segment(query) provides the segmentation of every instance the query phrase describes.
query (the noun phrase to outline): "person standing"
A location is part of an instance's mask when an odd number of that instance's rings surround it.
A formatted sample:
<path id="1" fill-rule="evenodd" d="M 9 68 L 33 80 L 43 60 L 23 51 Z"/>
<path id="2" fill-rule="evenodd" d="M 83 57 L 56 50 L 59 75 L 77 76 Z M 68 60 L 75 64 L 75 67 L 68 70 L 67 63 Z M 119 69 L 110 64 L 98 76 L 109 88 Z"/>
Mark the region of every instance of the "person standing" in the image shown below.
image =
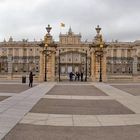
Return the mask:
<path id="1" fill-rule="evenodd" d="M 32 70 L 29 75 L 29 87 L 32 87 L 33 85 L 33 76 L 35 76 L 32 72 Z"/>
<path id="2" fill-rule="evenodd" d="M 78 71 L 77 76 L 79 82 L 80 77 L 80 73 Z"/>
<path id="3" fill-rule="evenodd" d="M 83 81 L 83 72 L 81 72 L 81 81 Z"/>

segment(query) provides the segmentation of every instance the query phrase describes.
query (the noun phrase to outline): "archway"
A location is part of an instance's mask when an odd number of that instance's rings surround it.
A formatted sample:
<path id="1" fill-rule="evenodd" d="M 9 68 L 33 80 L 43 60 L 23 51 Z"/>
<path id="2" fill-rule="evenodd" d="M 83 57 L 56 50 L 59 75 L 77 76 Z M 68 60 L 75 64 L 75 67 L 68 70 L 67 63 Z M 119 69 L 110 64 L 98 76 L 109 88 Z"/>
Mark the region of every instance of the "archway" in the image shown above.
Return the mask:
<path id="1" fill-rule="evenodd" d="M 89 57 L 87 51 L 80 51 L 82 50 L 74 51 L 70 50 L 64 51 L 61 49 L 59 49 L 59 51 L 56 56 L 55 61 L 56 62 L 55 69 L 55 77 L 57 77 L 57 80 L 63 81 L 67 81 L 70 80 L 70 75 L 71 71 L 73 73 L 73 77 L 72 81 L 80 81 L 81 79 L 82 78 L 77 78 L 77 74 L 79 73 L 79 74 L 83 73 L 83 81 L 87 81 L 89 79 L 91 71 L 90 63 L 91 63 L 90 59 L 90 55 Z"/>

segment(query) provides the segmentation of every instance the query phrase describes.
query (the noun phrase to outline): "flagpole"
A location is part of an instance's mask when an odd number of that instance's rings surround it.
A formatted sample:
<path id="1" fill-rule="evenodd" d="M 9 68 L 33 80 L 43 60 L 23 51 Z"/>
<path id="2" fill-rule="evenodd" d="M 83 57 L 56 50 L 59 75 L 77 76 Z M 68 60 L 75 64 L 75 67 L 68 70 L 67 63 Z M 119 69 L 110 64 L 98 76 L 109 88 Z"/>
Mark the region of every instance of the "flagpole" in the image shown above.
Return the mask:
<path id="1" fill-rule="evenodd" d="M 60 34 L 62 32 L 62 28 L 66 27 L 65 26 L 65 25 L 62 21 L 60 24 Z"/>

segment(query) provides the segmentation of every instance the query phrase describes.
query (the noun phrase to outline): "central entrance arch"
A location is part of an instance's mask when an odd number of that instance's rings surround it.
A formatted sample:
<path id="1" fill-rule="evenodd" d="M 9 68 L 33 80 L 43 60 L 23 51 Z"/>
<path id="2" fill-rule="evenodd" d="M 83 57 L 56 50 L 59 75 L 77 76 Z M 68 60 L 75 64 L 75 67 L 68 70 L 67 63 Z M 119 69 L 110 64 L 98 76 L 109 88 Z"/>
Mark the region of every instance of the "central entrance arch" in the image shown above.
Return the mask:
<path id="1" fill-rule="evenodd" d="M 86 78 L 87 81 L 87 77 L 89 79 L 91 71 L 90 63 L 91 64 L 90 56 L 88 56 L 88 54 L 86 50 L 84 50 L 84 51 L 80 49 L 81 50 L 70 49 L 65 51 L 64 49 L 59 49 L 58 53 L 57 54 L 55 60 L 56 58 L 56 61 L 55 74 L 58 80 L 59 76 L 61 81 L 65 80 L 69 80 L 69 75 L 72 71 L 74 75 L 77 72 L 81 74 L 82 72 L 83 74 L 84 82 Z"/>

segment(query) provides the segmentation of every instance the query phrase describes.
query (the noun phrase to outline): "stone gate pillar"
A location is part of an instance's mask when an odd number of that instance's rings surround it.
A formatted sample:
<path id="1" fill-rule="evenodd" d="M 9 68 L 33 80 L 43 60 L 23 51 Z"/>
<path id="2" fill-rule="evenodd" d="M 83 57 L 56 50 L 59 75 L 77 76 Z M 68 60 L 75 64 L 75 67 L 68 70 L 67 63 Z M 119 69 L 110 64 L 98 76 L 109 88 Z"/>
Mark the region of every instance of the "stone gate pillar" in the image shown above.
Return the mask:
<path id="1" fill-rule="evenodd" d="M 13 67 L 12 56 L 9 55 L 8 58 L 8 78 L 7 76 L 8 80 L 10 80 L 12 79 L 12 69 Z"/>
<path id="2" fill-rule="evenodd" d="M 40 57 L 39 70 L 39 81 L 41 81 L 39 82 L 44 81 L 45 69 L 44 70 L 45 62 L 45 57 L 43 52 L 43 48 L 40 48 Z"/>
<path id="3" fill-rule="evenodd" d="M 52 28 L 51 28 L 49 24 L 47 28 L 46 26 L 47 33 L 44 38 L 44 42 L 41 44 L 40 45 L 40 66 L 39 81 L 55 81 L 55 54 L 57 45 L 53 42 L 53 39 L 51 35 L 50 36 L 50 32 Z"/>
<path id="4" fill-rule="evenodd" d="M 95 49 L 92 53 L 91 58 L 91 77 L 92 81 L 99 81 L 100 71 L 100 57 L 99 59 L 100 56 L 97 55 Z M 102 73 L 102 79 L 103 83 L 105 81 L 107 81 L 106 65 L 107 64 L 106 59 L 106 52 L 104 51 L 101 57 L 101 61 Z"/>
<path id="5" fill-rule="evenodd" d="M 51 50 L 50 54 L 48 54 L 47 59 L 48 59 L 47 68 L 47 74 L 48 78 L 47 76 L 49 82 L 50 81 L 55 81 L 55 50 L 52 50 L 52 47 Z M 49 50 L 50 50 L 50 49 L 49 48 Z"/>
<path id="6" fill-rule="evenodd" d="M 94 39 L 94 41 L 91 45 L 90 43 L 91 53 L 91 77 L 92 81 L 97 81 L 102 82 L 103 80 L 103 82 L 107 80 L 106 65 L 107 64 L 106 59 L 106 49 L 107 45 L 106 45 L 104 41 L 103 43 L 102 35 L 100 33 L 101 27 L 100 29 L 99 25 L 95 28 L 97 32 L 97 34 Z"/>

